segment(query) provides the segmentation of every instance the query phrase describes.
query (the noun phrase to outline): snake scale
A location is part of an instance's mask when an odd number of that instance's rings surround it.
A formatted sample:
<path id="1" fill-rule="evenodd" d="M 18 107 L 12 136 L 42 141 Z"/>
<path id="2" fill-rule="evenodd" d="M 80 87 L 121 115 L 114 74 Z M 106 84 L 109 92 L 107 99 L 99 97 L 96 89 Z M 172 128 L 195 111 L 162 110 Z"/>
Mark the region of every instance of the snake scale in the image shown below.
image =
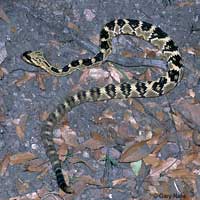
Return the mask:
<path id="1" fill-rule="evenodd" d="M 117 19 L 106 24 L 102 29 L 100 33 L 100 50 L 94 57 L 90 58 L 75 60 L 63 67 L 59 69 L 53 66 L 46 60 L 41 52 L 37 51 L 27 51 L 22 54 L 22 59 L 28 63 L 42 68 L 53 75 L 60 76 L 65 76 L 70 74 L 74 71 L 81 68 L 90 66 L 103 61 L 112 53 L 112 39 L 117 36 L 122 35 L 132 35 L 149 42 L 156 47 L 162 52 L 162 58 L 166 60 L 168 65 L 168 71 L 163 75 L 153 81 L 140 81 L 124 82 L 120 84 L 109 84 L 101 88 L 95 87 L 85 91 L 79 91 L 78 93 L 71 96 L 66 96 L 63 102 L 57 106 L 54 112 L 50 113 L 47 119 L 42 126 L 41 131 L 42 140 L 48 157 L 51 163 L 57 179 L 58 186 L 66 193 L 71 193 L 72 191 L 71 187 L 65 182 L 61 167 L 61 163 L 58 157 L 53 141 L 52 134 L 53 130 L 65 113 L 70 111 L 74 107 L 86 102 L 92 102 L 113 99 L 121 99 L 143 97 L 141 98 L 152 97 L 157 97 L 165 94 L 172 90 L 180 81 L 183 75 L 183 67 L 181 55 L 174 41 L 163 31 L 158 27 L 149 23 L 142 21 L 131 19 Z"/>

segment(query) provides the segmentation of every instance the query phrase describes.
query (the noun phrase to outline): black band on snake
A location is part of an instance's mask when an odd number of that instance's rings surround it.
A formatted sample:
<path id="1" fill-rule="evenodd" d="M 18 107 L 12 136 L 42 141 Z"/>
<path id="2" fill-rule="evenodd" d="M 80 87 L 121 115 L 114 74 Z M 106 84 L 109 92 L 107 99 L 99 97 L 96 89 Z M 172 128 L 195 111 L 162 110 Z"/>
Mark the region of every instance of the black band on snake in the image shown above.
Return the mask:
<path id="1" fill-rule="evenodd" d="M 110 84 L 101 88 L 96 87 L 85 91 L 81 91 L 72 96 L 67 96 L 62 104 L 60 104 L 56 107 L 55 111 L 51 113 L 42 127 L 41 132 L 42 140 L 48 157 L 52 165 L 53 170 L 56 175 L 58 185 L 65 193 L 71 193 L 72 189 L 65 182 L 61 167 L 61 163 L 58 157 L 55 146 L 53 145 L 52 132 L 56 125 L 66 112 L 69 112 L 72 108 L 85 102 L 90 102 L 114 99 L 136 98 L 140 97 L 144 98 L 149 97 L 157 97 L 165 94 L 172 90 L 180 81 L 183 75 L 183 67 L 180 53 L 174 41 L 163 31 L 158 27 L 149 23 L 131 19 L 119 19 L 107 23 L 100 32 L 100 52 L 96 54 L 93 58 L 90 58 L 75 60 L 60 69 L 57 68 L 48 63 L 41 52 L 35 51 L 27 51 L 21 57 L 28 63 L 42 68 L 53 75 L 60 76 L 66 76 L 78 69 L 94 65 L 103 61 L 112 53 L 112 39 L 117 36 L 122 35 L 132 35 L 149 42 L 156 47 L 162 52 L 162 56 L 167 62 L 168 66 L 168 70 L 164 75 L 153 81 L 148 81 L 124 82 L 120 84 Z"/>

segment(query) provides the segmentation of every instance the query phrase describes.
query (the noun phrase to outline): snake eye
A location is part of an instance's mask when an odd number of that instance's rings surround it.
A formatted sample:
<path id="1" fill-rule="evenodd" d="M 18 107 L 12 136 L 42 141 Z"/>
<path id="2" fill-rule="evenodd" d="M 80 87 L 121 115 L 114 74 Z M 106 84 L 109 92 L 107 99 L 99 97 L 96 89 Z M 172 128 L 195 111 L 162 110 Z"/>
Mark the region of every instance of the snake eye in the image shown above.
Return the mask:
<path id="1" fill-rule="evenodd" d="M 33 51 L 27 51 L 23 53 L 22 57 L 24 57 L 29 60 L 31 59 L 31 56 L 29 54 Z"/>
<path id="2" fill-rule="evenodd" d="M 27 51 L 23 53 L 21 57 L 24 61 L 28 63 L 32 63 L 32 59 L 30 55 L 30 53 L 33 51 Z"/>

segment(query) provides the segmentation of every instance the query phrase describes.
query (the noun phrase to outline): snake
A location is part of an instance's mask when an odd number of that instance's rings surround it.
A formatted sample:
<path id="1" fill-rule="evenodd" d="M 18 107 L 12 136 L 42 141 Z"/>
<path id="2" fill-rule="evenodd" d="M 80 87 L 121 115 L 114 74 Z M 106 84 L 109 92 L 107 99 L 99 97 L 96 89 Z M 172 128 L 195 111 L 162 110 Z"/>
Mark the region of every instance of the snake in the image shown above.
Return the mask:
<path id="1" fill-rule="evenodd" d="M 43 69 L 52 75 L 57 76 L 66 76 L 77 70 L 79 70 L 85 67 L 89 67 L 102 62 L 106 60 L 108 56 L 112 53 L 112 39 L 120 35 L 130 35 L 135 36 L 150 43 L 160 51 L 161 51 L 161 58 L 167 61 L 168 70 L 155 80 L 145 81 L 140 80 L 128 81 L 117 84 L 112 83 L 102 87 L 94 87 L 87 90 L 81 90 L 73 95 L 68 95 L 64 98 L 63 102 L 58 104 L 53 112 L 50 113 L 48 117 L 43 123 L 41 127 L 41 135 L 45 150 L 56 176 L 58 187 L 66 193 L 70 193 L 74 192 L 70 184 L 66 184 L 61 166 L 61 162 L 58 158 L 58 154 L 54 145 L 52 133 L 56 126 L 66 113 L 72 110 L 74 107 L 86 102 L 93 102 L 114 99 L 140 98 L 155 97 L 161 96 L 169 92 L 176 87 L 183 77 L 184 67 L 180 51 L 174 41 L 159 27 L 153 24 L 144 21 L 133 19 L 116 19 L 105 24 L 100 32 L 100 50 L 94 57 L 75 60 L 61 68 L 56 67 L 50 64 L 41 51 L 27 51 L 22 54 L 22 59 L 27 63 Z"/>

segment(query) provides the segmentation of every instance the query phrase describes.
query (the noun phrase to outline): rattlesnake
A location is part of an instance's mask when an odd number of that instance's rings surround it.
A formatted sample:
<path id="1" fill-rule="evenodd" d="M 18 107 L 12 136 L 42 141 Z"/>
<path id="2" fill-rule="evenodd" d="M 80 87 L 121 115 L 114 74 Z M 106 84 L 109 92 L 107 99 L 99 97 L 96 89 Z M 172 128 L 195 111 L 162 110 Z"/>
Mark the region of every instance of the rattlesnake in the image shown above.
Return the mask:
<path id="1" fill-rule="evenodd" d="M 74 107 L 82 103 L 114 99 L 123 99 L 137 97 L 157 97 L 165 94 L 173 89 L 180 81 L 183 75 L 183 68 L 182 59 L 179 51 L 173 40 L 163 31 L 158 27 L 149 23 L 142 21 L 130 19 L 117 19 L 106 24 L 102 29 L 100 33 L 100 50 L 94 57 L 90 58 L 75 60 L 63 67 L 59 69 L 53 66 L 46 60 L 41 52 L 35 51 L 27 51 L 23 53 L 22 58 L 28 63 L 42 68 L 53 75 L 60 76 L 65 76 L 70 74 L 74 71 L 81 68 L 90 66 L 103 61 L 112 53 L 112 39 L 117 36 L 122 35 L 134 35 L 149 42 L 156 47 L 162 52 L 162 56 L 167 62 L 169 70 L 165 74 L 153 81 L 144 81 L 124 82 L 120 84 L 110 84 L 100 88 L 96 87 L 90 89 L 86 91 L 81 91 L 72 96 L 67 96 L 62 103 L 57 106 L 54 112 L 52 112 L 42 126 L 41 132 L 42 140 L 53 169 L 56 175 L 58 185 L 65 193 L 71 193 L 72 191 L 71 187 L 66 184 L 64 178 L 61 168 L 61 163 L 52 140 L 52 132 L 56 125 L 66 112 L 68 112 Z"/>

